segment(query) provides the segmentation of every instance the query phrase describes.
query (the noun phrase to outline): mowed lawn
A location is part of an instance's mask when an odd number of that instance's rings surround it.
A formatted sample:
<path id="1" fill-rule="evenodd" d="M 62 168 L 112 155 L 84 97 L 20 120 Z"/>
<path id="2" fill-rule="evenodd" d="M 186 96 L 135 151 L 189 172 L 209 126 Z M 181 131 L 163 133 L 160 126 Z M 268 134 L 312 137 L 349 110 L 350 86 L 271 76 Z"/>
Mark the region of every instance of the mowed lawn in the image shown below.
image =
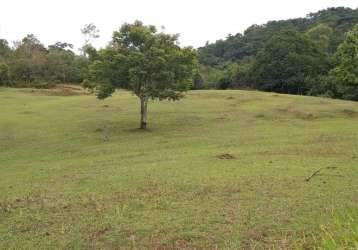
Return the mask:
<path id="1" fill-rule="evenodd" d="M 246 91 L 192 91 L 180 102 L 154 102 L 149 104 L 149 131 L 139 131 L 139 107 L 137 98 L 125 91 L 119 91 L 111 98 L 101 102 L 91 95 L 62 96 L 50 95 L 38 90 L 0 88 L 0 249 L 295 249 L 301 247 L 311 248 L 320 242 L 320 233 L 324 225 L 328 225 L 339 214 L 358 207 L 358 103 L 328 99 Z M 319 169 L 322 170 L 308 182 L 304 180 Z"/>

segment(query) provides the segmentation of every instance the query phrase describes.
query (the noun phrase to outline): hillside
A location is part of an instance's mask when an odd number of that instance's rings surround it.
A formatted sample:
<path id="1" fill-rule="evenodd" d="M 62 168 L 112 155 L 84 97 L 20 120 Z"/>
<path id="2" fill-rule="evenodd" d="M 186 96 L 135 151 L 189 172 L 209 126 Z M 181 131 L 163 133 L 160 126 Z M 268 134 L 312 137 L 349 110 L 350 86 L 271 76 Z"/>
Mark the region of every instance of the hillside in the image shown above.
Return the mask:
<path id="1" fill-rule="evenodd" d="M 358 24 L 358 9 L 353 9 L 341 7 L 337 8 L 331 8 L 313 13 L 309 13 L 305 18 L 294 18 L 286 20 L 270 21 L 264 24 L 260 25 L 255 24 L 247 28 L 243 34 L 239 33 L 238 34 L 230 35 L 225 39 L 216 41 L 215 43 L 207 44 L 201 48 L 199 48 L 199 56 L 200 60 L 203 65 L 214 66 L 220 65 L 226 61 L 234 61 L 238 62 L 246 57 L 255 57 L 259 51 L 264 48 L 266 42 L 273 36 L 283 29 L 291 28 L 303 34 L 316 27 L 324 25 L 332 29 L 332 33 L 328 34 L 328 49 L 329 53 L 334 53 L 336 50 L 339 44 L 343 42 L 345 33 L 354 27 L 354 25 Z M 320 40 L 322 37 L 327 35 L 326 33 L 319 33 L 312 37 L 313 40 Z"/>
<path id="2" fill-rule="evenodd" d="M 357 68 L 358 24 L 358 9 L 340 8 L 330 8 L 309 14 L 305 17 L 285 20 L 271 21 L 261 25 L 253 25 L 247 28 L 242 34 L 228 35 L 226 39 L 219 40 L 214 43 L 208 43 L 198 50 L 198 56 L 201 64 L 195 79 L 195 89 L 208 89 L 212 88 L 221 89 L 233 88 L 244 89 L 251 89 L 290 94 L 331 97 L 335 99 L 358 100 Z M 342 69 L 343 64 L 351 70 Z M 344 61 L 351 59 L 345 65 Z"/>
<path id="3" fill-rule="evenodd" d="M 149 131 L 138 130 L 138 100 L 128 92 L 119 91 L 110 99 L 101 102 L 91 95 L 60 96 L 37 90 L 0 88 L 0 249 L 119 249 L 195 249 L 209 249 L 216 245 L 218 249 L 266 249 L 271 248 L 291 249 L 301 246 L 310 247 L 323 245 L 321 226 L 326 226 L 330 230 L 335 217 L 349 209 L 358 215 L 358 173 L 357 169 L 358 147 L 358 103 L 352 102 L 310 97 L 283 95 L 250 91 L 192 91 L 181 102 L 149 103 Z M 320 169 L 308 182 L 304 179 Z M 353 237 L 349 230 L 343 237 Z M 352 218 L 352 225 L 357 222 L 357 216 Z"/>

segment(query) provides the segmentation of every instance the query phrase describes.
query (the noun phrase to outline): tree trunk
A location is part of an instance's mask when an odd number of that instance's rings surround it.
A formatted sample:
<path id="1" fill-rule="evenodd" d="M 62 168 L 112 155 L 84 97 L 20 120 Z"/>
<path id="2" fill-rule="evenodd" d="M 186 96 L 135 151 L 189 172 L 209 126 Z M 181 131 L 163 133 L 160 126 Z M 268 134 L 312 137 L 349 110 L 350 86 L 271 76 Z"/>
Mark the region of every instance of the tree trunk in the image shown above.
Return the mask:
<path id="1" fill-rule="evenodd" d="M 141 111 L 140 130 L 141 129 L 146 129 L 147 127 L 147 105 L 148 101 L 146 97 L 140 97 Z"/>

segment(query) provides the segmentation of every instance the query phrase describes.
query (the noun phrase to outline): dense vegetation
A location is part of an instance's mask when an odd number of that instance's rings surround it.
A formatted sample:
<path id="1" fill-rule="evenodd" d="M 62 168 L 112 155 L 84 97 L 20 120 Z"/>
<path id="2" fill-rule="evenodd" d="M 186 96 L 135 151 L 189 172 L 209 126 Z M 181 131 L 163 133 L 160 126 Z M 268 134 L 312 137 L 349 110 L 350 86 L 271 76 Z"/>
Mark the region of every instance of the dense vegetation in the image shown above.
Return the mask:
<path id="1" fill-rule="evenodd" d="M 4 39 L 0 40 L 0 85 L 28 87 L 33 86 L 46 87 L 58 83 L 80 83 L 86 78 L 88 67 L 88 61 L 86 57 L 77 55 L 72 51 L 73 45 L 63 42 L 58 42 L 46 48 L 35 36 L 30 34 L 20 41 L 14 43 L 14 46 L 10 47 L 8 42 Z"/>
<path id="2" fill-rule="evenodd" d="M 224 89 L 230 87 L 253 88 L 261 90 L 285 93 L 312 95 L 321 95 L 338 98 L 358 100 L 357 75 L 358 41 L 358 9 L 354 10 L 347 8 L 331 8 L 315 13 L 311 13 L 305 18 L 300 18 L 281 21 L 273 21 L 263 25 L 254 25 L 250 27 L 242 34 L 230 35 L 224 40 L 220 40 L 212 44 L 208 44 L 198 50 L 201 67 L 201 75 L 203 87 Z"/>

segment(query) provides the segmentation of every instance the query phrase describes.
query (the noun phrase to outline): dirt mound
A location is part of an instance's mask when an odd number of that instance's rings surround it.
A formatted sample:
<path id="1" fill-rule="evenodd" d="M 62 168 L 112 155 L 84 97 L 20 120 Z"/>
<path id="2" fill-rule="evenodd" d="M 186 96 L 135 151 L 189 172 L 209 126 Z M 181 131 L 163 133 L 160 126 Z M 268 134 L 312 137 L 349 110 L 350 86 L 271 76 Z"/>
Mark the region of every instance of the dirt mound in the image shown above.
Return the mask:
<path id="1" fill-rule="evenodd" d="M 82 95 L 86 95 L 87 93 L 82 87 L 74 85 L 66 85 L 62 84 L 60 85 L 56 85 L 55 87 L 48 89 L 37 89 L 25 90 L 25 92 L 29 92 L 34 94 L 52 96 L 71 96 Z"/>
<path id="2" fill-rule="evenodd" d="M 223 154 L 217 155 L 217 158 L 220 159 L 224 160 L 235 159 L 235 157 L 233 155 L 227 153 Z"/>

